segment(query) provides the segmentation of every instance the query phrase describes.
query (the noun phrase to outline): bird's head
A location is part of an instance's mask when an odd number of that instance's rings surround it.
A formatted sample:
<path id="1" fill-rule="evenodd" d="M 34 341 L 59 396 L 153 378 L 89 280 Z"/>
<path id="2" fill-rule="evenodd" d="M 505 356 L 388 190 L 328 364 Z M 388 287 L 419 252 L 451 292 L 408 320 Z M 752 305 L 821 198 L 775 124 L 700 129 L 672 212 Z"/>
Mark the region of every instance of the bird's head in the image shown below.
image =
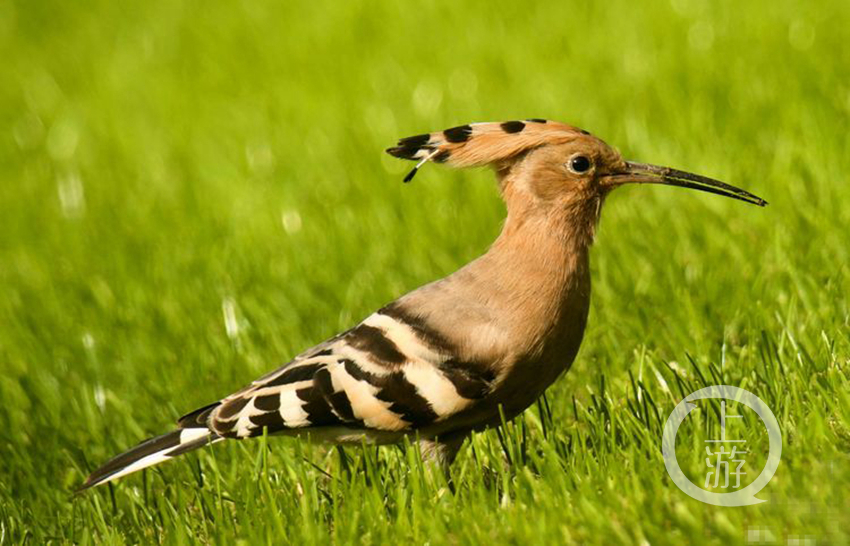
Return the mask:
<path id="1" fill-rule="evenodd" d="M 617 150 L 586 131 L 561 123 L 539 119 L 532 120 L 469 124 L 438 132 L 401 139 L 396 146 L 386 150 L 392 156 L 420 161 L 404 180 L 409 182 L 424 163 L 431 161 L 461 168 L 490 165 L 497 170 L 501 189 L 510 210 L 513 204 L 525 210 L 587 212 L 595 221 L 606 195 L 615 188 L 628 183 L 673 185 L 718 194 L 762 206 L 767 204 L 764 200 L 741 189 L 710 178 L 674 169 L 624 160 Z"/>

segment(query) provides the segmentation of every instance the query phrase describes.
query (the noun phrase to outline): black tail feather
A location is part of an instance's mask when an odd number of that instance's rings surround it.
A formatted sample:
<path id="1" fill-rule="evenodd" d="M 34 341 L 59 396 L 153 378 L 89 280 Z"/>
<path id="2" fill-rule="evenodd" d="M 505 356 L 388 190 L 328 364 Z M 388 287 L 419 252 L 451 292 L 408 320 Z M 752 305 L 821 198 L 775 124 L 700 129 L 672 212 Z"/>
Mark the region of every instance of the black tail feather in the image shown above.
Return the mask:
<path id="1" fill-rule="evenodd" d="M 77 491 L 82 491 L 117 478 L 160 463 L 211 443 L 222 439 L 204 427 L 195 427 L 176 430 L 147 440 L 133 448 L 113 458 L 89 475 L 85 482 Z"/>

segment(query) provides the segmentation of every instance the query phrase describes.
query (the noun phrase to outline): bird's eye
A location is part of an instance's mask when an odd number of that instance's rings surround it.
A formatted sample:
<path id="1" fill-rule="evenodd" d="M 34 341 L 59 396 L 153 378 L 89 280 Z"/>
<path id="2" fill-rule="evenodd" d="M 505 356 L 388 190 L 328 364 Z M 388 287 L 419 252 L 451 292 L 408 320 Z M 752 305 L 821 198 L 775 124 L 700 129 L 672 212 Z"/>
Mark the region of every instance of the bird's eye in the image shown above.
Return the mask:
<path id="1" fill-rule="evenodd" d="M 582 155 L 576 155 L 569 160 L 568 165 L 569 170 L 573 172 L 578 174 L 582 174 L 588 171 L 591 167 L 591 163 L 590 159 L 586 156 Z"/>

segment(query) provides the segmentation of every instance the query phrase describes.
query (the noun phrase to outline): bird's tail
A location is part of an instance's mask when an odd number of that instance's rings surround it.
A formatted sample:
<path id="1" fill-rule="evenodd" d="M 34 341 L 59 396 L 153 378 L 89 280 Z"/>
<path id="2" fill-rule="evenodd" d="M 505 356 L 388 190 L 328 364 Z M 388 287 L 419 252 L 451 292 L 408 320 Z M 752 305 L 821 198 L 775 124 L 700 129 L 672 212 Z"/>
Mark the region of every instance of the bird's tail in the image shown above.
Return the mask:
<path id="1" fill-rule="evenodd" d="M 147 440 L 135 447 L 115 457 L 93 472 L 79 489 L 80 491 L 103 484 L 124 476 L 171 459 L 177 456 L 224 439 L 204 427 L 179 429 Z"/>

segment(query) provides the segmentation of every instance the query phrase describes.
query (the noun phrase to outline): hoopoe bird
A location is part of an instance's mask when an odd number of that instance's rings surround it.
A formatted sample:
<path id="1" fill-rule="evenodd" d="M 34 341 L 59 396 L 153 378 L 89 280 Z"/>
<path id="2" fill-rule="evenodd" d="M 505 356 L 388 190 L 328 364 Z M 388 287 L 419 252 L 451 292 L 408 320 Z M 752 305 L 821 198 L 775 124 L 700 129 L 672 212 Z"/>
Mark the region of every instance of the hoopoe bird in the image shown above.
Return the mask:
<path id="1" fill-rule="evenodd" d="M 625 161 L 616 150 L 588 132 L 569 125 L 541 119 L 470 124 L 402 139 L 387 153 L 419 162 L 404 180 L 409 181 L 426 161 L 461 168 L 491 165 L 508 212 L 501 233 L 486 253 L 447 277 L 421 287 L 383 307 L 352 328 L 308 350 L 239 391 L 179 418 L 176 430 L 148 440 L 107 462 L 88 477 L 81 489 L 103 484 L 215 442 L 272 434 L 299 435 L 334 443 L 396 443 L 407 437 L 419 442 L 422 456 L 447 468 L 470 433 L 498 425 L 524 411 L 571 365 L 579 349 L 587 321 L 591 288 L 589 252 L 604 199 L 614 189 L 625 184 L 666 184 L 710 192 L 762 206 L 768 203 L 751 193 L 713 179 L 665 167 Z"/>

